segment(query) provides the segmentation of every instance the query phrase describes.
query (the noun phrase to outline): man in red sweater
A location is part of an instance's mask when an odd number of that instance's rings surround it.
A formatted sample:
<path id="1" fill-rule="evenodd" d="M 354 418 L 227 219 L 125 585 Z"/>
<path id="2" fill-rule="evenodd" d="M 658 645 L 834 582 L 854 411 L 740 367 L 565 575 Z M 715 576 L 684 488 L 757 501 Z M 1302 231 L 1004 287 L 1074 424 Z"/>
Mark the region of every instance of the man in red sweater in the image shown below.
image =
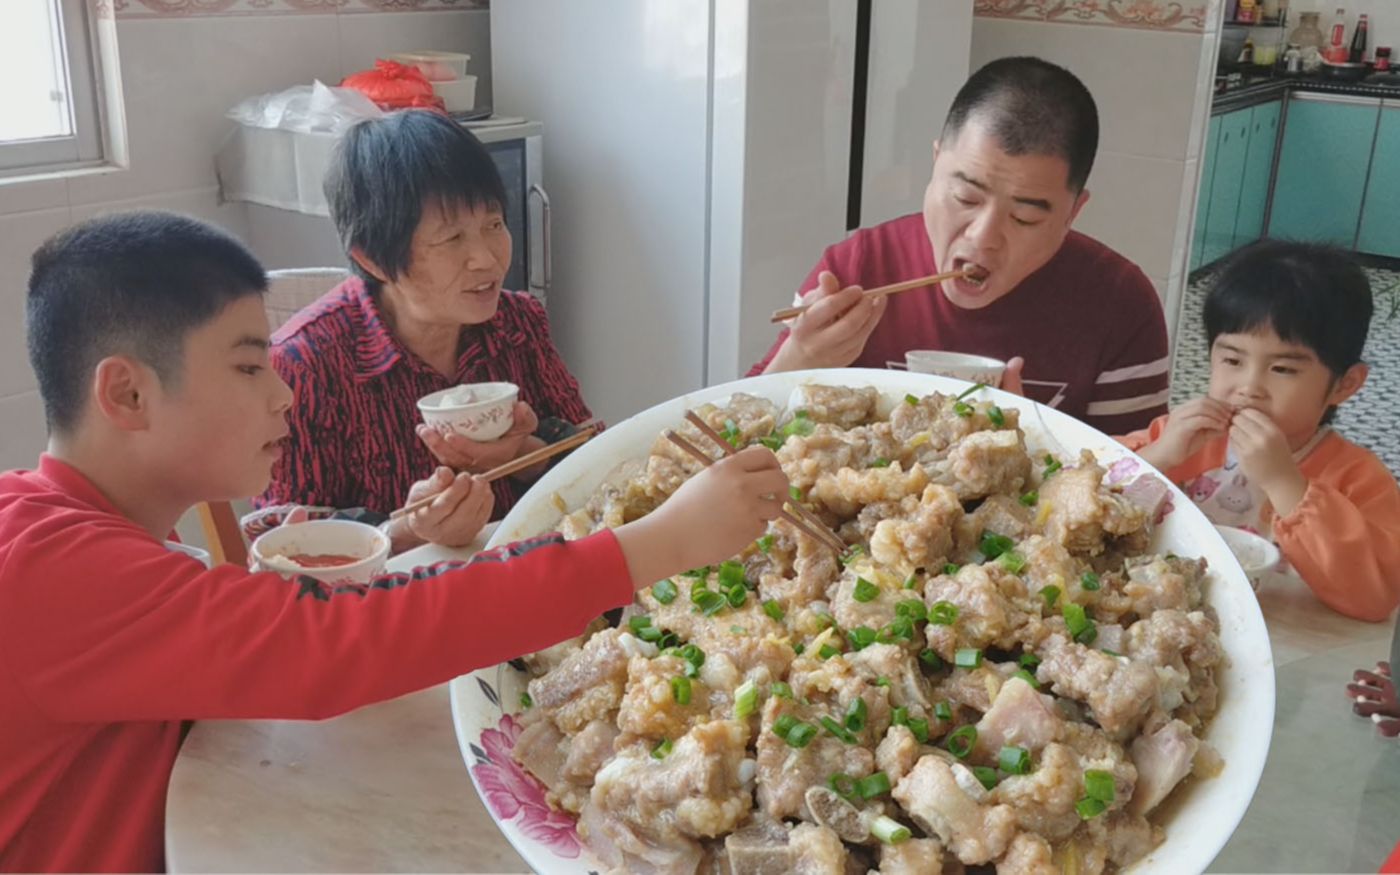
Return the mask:
<path id="1" fill-rule="evenodd" d="M 28 296 L 28 344 L 50 427 L 50 444 L 37 469 L 0 474 L 0 871 L 158 871 L 163 869 L 163 814 L 168 780 L 187 720 L 229 718 L 319 719 L 432 685 L 576 635 L 602 611 L 629 603 L 637 587 L 729 557 L 760 535 L 789 487 L 774 455 L 763 447 L 744 451 L 690 480 L 654 513 L 631 524 L 569 543 L 551 534 L 459 562 L 383 576 L 366 588 L 323 589 L 314 582 L 227 566 L 211 569 L 163 544 L 180 515 L 196 502 L 252 495 L 265 488 L 282 439 L 291 392 L 269 365 L 264 271 L 237 241 L 205 225 L 168 213 L 132 213 L 93 220 L 54 237 L 35 254 Z M 466 475 L 443 487 L 423 522 L 431 525 L 490 500 L 488 483 Z"/>
<path id="2" fill-rule="evenodd" d="M 1085 187 L 1097 149 L 1098 121 L 1093 97 L 1069 71 L 1035 58 L 1005 58 L 990 63 L 975 73 L 957 94 L 933 152 L 934 164 L 921 212 L 860 231 L 827 249 L 801 288 L 812 309 L 794 321 L 750 374 L 818 367 L 884 367 L 914 348 L 974 353 L 1009 361 L 1003 386 L 1074 415 L 1112 435 L 1142 428 L 1166 411 L 1170 359 L 1162 306 L 1150 282 L 1138 267 L 1106 246 L 1069 228 L 1090 196 Z M 861 290 L 966 267 L 980 268 L 981 278 L 948 280 L 937 287 L 870 301 Z"/>

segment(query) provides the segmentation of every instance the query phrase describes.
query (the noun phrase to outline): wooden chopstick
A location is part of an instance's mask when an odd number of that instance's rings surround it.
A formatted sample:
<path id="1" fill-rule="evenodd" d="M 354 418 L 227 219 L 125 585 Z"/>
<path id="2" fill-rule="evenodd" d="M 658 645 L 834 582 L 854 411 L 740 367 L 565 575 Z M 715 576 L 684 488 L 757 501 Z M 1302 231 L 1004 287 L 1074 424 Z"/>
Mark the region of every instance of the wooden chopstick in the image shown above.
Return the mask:
<path id="1" fill-rule="evenodd" d="M 971 272 L 972 268 L 965 268 L 960 270 L 941 273 L 913 280 L 906 281 L 864 291 L 864 298 L 873 299 L 928 286 L 949 279 L 963 277 Z M 804 304 L 775 311 L 770 318 L 770 322 L 775 323 L 783 322 L 801 315 L 812 306 Z"/>
<path id="2" fill-rule="evenodd" d="M 786 503 L 817 533 L 817 537 L 839 552 L 844 552 L 846 548 L 845 542 L 827 528 L 824 522 L 800 503 L 790 501 Z M 716 445 L 726 456 L 733 455 L 736 451 L 732 445 L 710 426 L 694 410 L 686 410 L 685 418 Z"/>
<path id="3" fill-rule="evenodd" d="M 690 455 L 703 465 L 707 467 L 713 464 L 715 460 L 706 454 L 689 441 L 674 431 L 666 430 L 665 437 L 678 447 Z M 844 542 L 841 549 L 836 548 L 832 543 L 820 534 L 820 529 L 815 531 L 801 520 L 784 510 L 780 510 L 780 516 L 800 531 L 817 542 L 837 551 L 838 553 L 843 552 Z"/>
<path id="4" fill-rule="evenodd" d="M 487 482 L 494 481 L 534 466 L 559 454 L 575 448 L 586 442 L 597 433 L 598 423 L 594 421 L 583 425 L 580 431 L 557 442 L 527 453 L 488 471 L 480 476 Z M 390 518 L 395 520 L 428 506 L 437 498 L 437 493 L 409 504 L 392 512 Z"/>

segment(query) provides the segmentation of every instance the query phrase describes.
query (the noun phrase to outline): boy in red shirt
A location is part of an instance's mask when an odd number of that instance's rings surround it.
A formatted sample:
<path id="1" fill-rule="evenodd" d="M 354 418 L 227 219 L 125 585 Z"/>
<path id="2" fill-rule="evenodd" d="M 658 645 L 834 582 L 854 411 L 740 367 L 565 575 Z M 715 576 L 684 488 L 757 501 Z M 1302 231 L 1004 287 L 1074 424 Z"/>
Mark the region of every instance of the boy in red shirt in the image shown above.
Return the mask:
<path id="1" fill-rule="evenodd" d="M 231 237 L 193 220 L 162 213 L 134 213 L 96 219 L 56 236 L 35 253 L 28 297 L 28 344 L 49 421 L 50 444 L 37 469 L 0 476 L 0 871 L 150 871 L 163 869 L 163 813 L 167 783 L 187 720 L 227 718 L 319 719 L 445 681 L 473 669 L 545 647 L 574 635 L 605 610 L 629 603 L 636 587 L 728 557 L 759 536 L 778 512 L 789 485 L 772 453 L 762 448 L 743 451 L 690 480 L 653 515 L 572 543 L 550 534 L 459 562 L 382 576 L 367 588 L 328 592 L 312 582 L 225 566 L 211 570 L 162 544 L 183 512 L 197 502 L 260 493 L 278 454 L 291 392 L 269 365 L 262 266 Z M 424 523 L 478 511 L 491 494 L 487 483 L 461 475 L 442 488 Z"/>

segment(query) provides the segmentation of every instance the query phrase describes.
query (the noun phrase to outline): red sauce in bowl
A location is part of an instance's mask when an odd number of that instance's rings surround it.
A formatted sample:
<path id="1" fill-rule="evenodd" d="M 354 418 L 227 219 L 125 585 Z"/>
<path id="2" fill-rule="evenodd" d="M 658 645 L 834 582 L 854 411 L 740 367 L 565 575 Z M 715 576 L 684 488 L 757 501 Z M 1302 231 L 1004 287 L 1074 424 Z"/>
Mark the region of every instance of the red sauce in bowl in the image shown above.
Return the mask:
<path id="1" fill-rule="evenodd" d="M 362 561 L 362 557 L 340 554 L 293 554 L 282 557 L 302 567 L 313 568 L 320 568 L 333 567 L 353 564 Z"/>

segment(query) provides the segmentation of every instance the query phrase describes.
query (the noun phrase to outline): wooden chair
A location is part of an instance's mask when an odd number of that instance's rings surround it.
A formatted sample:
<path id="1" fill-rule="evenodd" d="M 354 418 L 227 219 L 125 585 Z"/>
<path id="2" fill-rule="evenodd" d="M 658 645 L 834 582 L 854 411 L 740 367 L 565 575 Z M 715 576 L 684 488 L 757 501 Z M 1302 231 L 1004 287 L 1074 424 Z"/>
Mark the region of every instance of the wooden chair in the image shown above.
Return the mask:
<path id="1" fill-rule="evenodd" d="M 212 565 L 216 566 L 227 563 L 247 566 L 248 547 L 244 539 L 239 521 L 229 501 L 200 503 L 197 510 Z"/>

